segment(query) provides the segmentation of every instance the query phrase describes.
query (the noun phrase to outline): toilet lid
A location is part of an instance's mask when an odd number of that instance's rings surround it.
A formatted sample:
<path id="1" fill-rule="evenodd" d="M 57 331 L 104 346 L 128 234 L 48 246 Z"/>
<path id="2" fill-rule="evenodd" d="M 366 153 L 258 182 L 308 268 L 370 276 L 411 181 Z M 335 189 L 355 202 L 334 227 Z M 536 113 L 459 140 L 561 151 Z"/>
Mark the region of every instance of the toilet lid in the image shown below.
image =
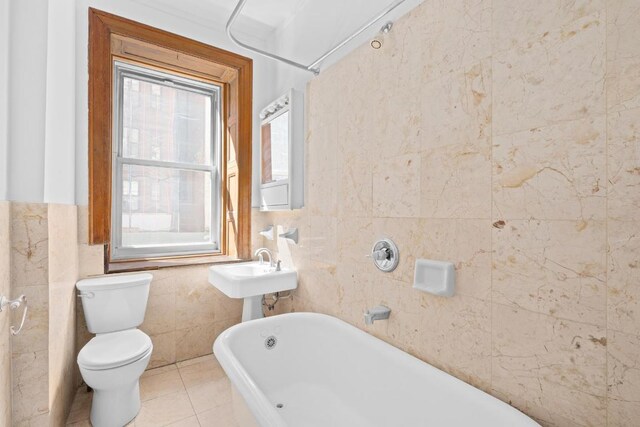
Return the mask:
<path id="1" fill-rule="evenodd" d="M 123 331 L 101 334 L 91 339 L 81 350 L 78 355 L 77 361 L 79 366 L 86 369 L 97 370 L 109 369 L 126 365 L 139 359 L 145 355 L 152 347 L 152 341 L 146 334 L 137 329 L 132 329 Z"/>

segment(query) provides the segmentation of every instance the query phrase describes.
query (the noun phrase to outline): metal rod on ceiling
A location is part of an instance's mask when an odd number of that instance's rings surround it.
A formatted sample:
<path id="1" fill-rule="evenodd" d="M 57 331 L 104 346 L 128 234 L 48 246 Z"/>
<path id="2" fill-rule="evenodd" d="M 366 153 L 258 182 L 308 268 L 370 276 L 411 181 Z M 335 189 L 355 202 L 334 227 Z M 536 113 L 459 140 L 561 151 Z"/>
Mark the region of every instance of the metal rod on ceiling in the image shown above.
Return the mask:
<path id="1" fill-rule="evenodd" d="M 344 40 L 334 47 L 323 54 L 319 58 L 309 65 L 305 65 L 255 47 L 242 42 L 235 37 L 232 32 L 232 26 L 236 20 L 248 0 L 239 0 L 228 21 L 226 27 L 226 32 L 228 36 L 233 42 L 239 46 L 264 56 L 287 64 L 291 66 L 311 72 L 318 76 L 320 69 L 316 67 L 326 59 L 341 48 L 357 37 L 370 27 L 407 0 L 398 0 L 393 3 Z"/>

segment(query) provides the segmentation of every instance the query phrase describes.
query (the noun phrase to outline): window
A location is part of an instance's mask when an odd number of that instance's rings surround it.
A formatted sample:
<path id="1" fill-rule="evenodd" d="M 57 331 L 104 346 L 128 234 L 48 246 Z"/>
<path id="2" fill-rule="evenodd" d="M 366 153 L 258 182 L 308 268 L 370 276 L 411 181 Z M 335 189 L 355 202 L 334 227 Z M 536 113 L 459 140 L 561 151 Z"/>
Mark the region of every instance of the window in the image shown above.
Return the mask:
<path id="1" fill-rule="evenodd" d="M 220 180 L 219 168 L 221 145 L 220 126 L 221 118 L 219 86 L 140 66 L 117 61 L 114 65 L 115 92 L 114 96 L 113 181 L 111 240 L 113 259 L 220 252 L 220 233 L 219 220 L 221 213 Z M 140 88 L 139 93 L 143 96 L 140 108 L 132 108 L 130 100 L 134 87 Z M 168 190 L 160 197 L 159 189 L 161 182 Z M 152 99 L 151 108 L 143 108 L 147 103 L 145 97 Z M 157 139 L 163 140 L 164 145 L 156 144 Z"/>
<path id="2" fill-rule="evenodd" d="M 105 272 L 112 272 L 204 262 L 208 263 L 250 258 L 252 64 L 251 59 L 90 8 L 89 55 L 89 243 L 106 245 Z"/>

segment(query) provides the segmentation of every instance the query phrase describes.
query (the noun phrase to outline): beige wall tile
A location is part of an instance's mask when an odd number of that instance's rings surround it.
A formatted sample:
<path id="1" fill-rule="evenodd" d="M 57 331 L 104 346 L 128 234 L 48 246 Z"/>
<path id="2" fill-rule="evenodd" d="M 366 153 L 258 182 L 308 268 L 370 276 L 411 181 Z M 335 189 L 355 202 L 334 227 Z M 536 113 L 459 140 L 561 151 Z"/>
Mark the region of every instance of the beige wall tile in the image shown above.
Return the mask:
<path id="1" fill-rule="evenodd" d="M 506 51 L 496 53 L 493 58 L 493 129 L 494 135 L 501 135 L 536 127 L 541 127 L 565 121 L 601 115 L 605 112 L 604 86 L 605 68 L 605 17 L 599 12 L 577 20 L 563 27 L 554 29 L 543 39 Z"/>
<path id="2" fill-rule="evenodd" d="M 48 257 L 49 275 L 49 369 L 49 398 L 50 422 L 54 425 L 64 425 L 76 390 L 77 379 L 76 354 L 76 299 L 75 284 L 79 276 L 77 233 L 77 206 L 49 204 L 48 209 L 48 219 L 49 253 Z"/>
<path id="3" fill-rule="evenodd" d="M 176 360 L 181 361 L 205 355 L 211 353 L 214 341 L 220 331 L 217 331 L 215 323 L 211 322 L 206 324 L 194 325 L 186 329 L 178 329 L 176 332 Z"/>
<path id="4" fill-rule="evenodd" d="M 373 196 L 373 174 L 369 166 L 369 159 L 364 159 L 357 157 L 352 160 L 342 163 L 339 172 L 338 209 L 339 216 L 364 217 L 370 217 L 372 214 Z"/>
<path id="5" fill-rule="evenodd" d="M 634 335 L 629 335 L 614 331 L 608 331 L 608 384 L 608 419 L 609 425 L 616 426 L 634 425 L 640 418 L 640 353 L 638 349 L 640 345 L 640 336 Z"/>
<path id="6" fill-rule="evenodd" d="M 608 272 L 608 296 L 607 300 L 608 320 L 608 328 L 640 336 L 640 222 L 622 222 L 613 220 L 608 222 L 608 243 L 609 249 Z"/>
<path id="7" fill-rule="evenodd" d="M 338 191 L 338 170 L 325 171 L 317 169 L 311 167 L 306 169 L 306 173 L 305 178 L 308 182 L 309 191 L 305 196 L 305 203 L 311 215 L 318 216 L 331 216 L 335 215 L 337 211 L 338 201 L 337 195 Z"/>
<path id="8" fill-rule="evenodd" d="M 84 278 L 104 274 L 104 247 L 99 245 L 80 244 L 78 247 L 79 265 L 79 277 Z"/>
<path id="9" fill-rule="evenodd" d="M 313 168 L 319 171 L 332 171 L 337 169 L 337 163 L 338 159 L 336 155 L 338 143 L 338 108 L 336 108 L 336 101 L 339 96 L 336 85 L 330 80 L 326 79 L 319 79 L 317 84 L 310 84 L 308 87 L 309 92 L 308 97 L 313 98 L 315 102 L 310 104 L 306 103 L 308 107 L 306 113 L 307 124 L 306 145 L 306 151 L 305 155 L 314 159 Z"/>
<path id="10" fill-rule="evenodd" d="M 555 318 L 527 311 L 494 304 L 493 309 L 493 328 L 492 387 L 499 395 L 508 396 L 509 403 L 549 425 L 572 425 L 601 426 L 606 424 L 606 334 L 604 328 Z"/>
<path id="11" fill-rule="evenodd" d="M 449 299 L 427 295 L 413 289 L 407 283 L 381 279 L 374 289 L 375 303 L 387 305 L 393 311 L 389 322 L 380 322 L 367 330 L 377 331 L 376 335 L 384 339 L 389 339 L 396 345 L 419 358 L 464 380 L 483 389 L 488 389 L 491 381 L 491 306 L 485 301 L 471 297 L 461 296 Z"/>
<path id="12" fill-rule="evenodd" d="M 217 305 L 216 300 L 225 301 L 229 299 L 206 281 L 206 273 L 203 272 L 201 279 L 197 281 L 187 281 L 176 283 L 176 328 L 181 329 L 191 326 L 207 324 L 211 323 L 218 319 L 226 318 L 225 312 L 219 313 L 216 312 Z"/>
<path id="13" fill-rule="evenodd" d="M 13 423 L 16 425 L 49 412 L 48 377 L 48 350 L 29 352 L 18 354 L 14 354 L 12 358 L 13 386 Z"/>
<path id="14" fill-rule="evenodd" d="M 487 218 L 490 214 L 491 162 L 491 64 L 490 60 L 485 60 L 458 71 L 443 75 L 438 79 L 427 83 L 421 88 L 422 112 L 421 201 L 421 216 L 426 217 L 457 218 Z"/>
<path id="15" fill-rule="evenodd" d="M 410 14 L 406 25 L 414 25 L 422 50 L 422 59 L 423 81 L 429 81 L 444 73 L 460 70 L 491 55 L 491 2 L 487 0 L 436 0 L 426 2 Z"/>
<path id="16" fill-rule="evenodd" d="M 151 294 L 148 299 L 144 322 L 139 328 L 146 333 L 150 335 L 158 335 L 163 333 L 175 331 L 176 327 L 176 293 L 169 293 L 167 294 Z"/>
<path id="17" fill-rule="evenodd" d="M 380 157 L 372 166 L 373 178 L 373 215 L 379 217 L 418 217 L 420 213 L 420 183 L 421 159 L 418 153 L 388 158 Z"/>
<path id="18" fill-rule="evenodd" d="M 68 288 L 71 281 L 74 285 L 78 278 L 78 262 L 77 228 L 77 206 L 67 205 L 49 204 L 47 213 L 48 217 L 48 237 L 49 241 L 48 250 L 48 266 L 49 282 L 50 286 L 59 286 L 64 288 Z"/>
<path id="19" fill-rule="evenodd" d="M 5 312 L 0 314 L 0 379 L 0 420 L 0 425 L 11 425 L 11 397 L 12 393 L 11 376 L 11 337 L 9 329 L 11 322 L 10 316 Z M 11 290 L 11 278 L 10 274 L 11 262 L 11 245 L 10 241 L 11 221 L 10 215 L 11 211 L 10 202 L 0 201 L 0 294 L 10 298 Z"/>
<path id="20" fill-rule="evenodd" d="M 637 42 L 638 35 L 637 31 L 640 25 L 640 11 L 636 0 L 607 0 L 607 78 L 606 82 L 607 96 L 607 104 L 610 111 L 618 111 L 640 107 L 640 46 Z"/>
<path id="21" fill-rule="evenodd" d="M 499 25 L 493 25 L 493 46 L 494 52 L 511 49 L 527 43 L 535 43 L 548 37 L 553 30 L 567 25 L 586 16 L 604 10 L 606 0 L 543 0 L 532 2 L 525 0 L 493 0 L 492 6 L 493 10 L 493 21 Z"/>
<path id="22" fill-rule="evenodd" d="M 337 263 L 337 238 L 337 217 L 322 217 L 310 216 L 309 219 L 308 238 L 307 243 L 308 249 L 308 253 L 310 260 L 331 264 Z"/>
<path id="23" fill-rule="evenodd" d="M 618 220 L 640 221 L 640 108 L 630 110 L 608 114 L 608 178 L 610 186 L 608 200 L 608 214 L 610 218 Z"/>
<path id="24" fill-rule="evenodd" d="M 11 203 L 11 242 L 12 248 L 11 257 L 12 263 L 11 267 L 12 283 L 17 286 L 44 285 L 48 284 L 48 236 L 47 205 L 43 204 Z"/>
<path id="25" fill-rule="evenodd" d="M 493 161 L 494 165 L 493 186 L 494 217 L 513 219 L 566 219 L 577 220 L 604 219 L 606 214 L 607 179 L 605 154 L 606 148 L 606 119 L 602 116 L 552 125 L 494 137 L 493 142 Z"/>
<path id="26" fill-rule="evenodd" d="M 491 164 L 489 140 L 485 140 L 472 145 L 453 145 L 426 150 L 421 154 L 420 193 L 420 216 L 427 218 L 491 218 Z"/>
<path id="27" fill-rule="evenodd" d="M 557 317 L 605 326 L 606 316 L 606 268 L 605 223 L 593 221 L 587 223 L 570 221 L 508 221 L 493 228 L 494 266 L 492 295 L 495 302 Z"/>
<path id="28" fill-rule="evenodd" d="M 174 363 L 176 362 L 176 339 L 177 331 L 172 331 L 166 333 L 150 336 L 153 344 L 153 350 L 148 368 L 149 369 Z"/>

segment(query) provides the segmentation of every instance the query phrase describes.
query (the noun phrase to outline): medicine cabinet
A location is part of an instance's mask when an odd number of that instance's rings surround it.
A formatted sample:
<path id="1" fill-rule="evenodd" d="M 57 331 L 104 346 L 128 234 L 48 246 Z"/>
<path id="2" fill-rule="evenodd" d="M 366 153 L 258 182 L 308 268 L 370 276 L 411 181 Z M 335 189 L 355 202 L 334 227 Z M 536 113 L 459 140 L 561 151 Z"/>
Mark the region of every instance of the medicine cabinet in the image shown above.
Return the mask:
<path id="1" fill-rule="evenodd" d="M 260 142 L 260 211 L 286 210 L 297 209 L 303 207 L 304 171 L 304 106 L 302 93 L 292 89 L 286 94 L 280 97 L 262 110 L 260 114 L 261 123 Z"/>

